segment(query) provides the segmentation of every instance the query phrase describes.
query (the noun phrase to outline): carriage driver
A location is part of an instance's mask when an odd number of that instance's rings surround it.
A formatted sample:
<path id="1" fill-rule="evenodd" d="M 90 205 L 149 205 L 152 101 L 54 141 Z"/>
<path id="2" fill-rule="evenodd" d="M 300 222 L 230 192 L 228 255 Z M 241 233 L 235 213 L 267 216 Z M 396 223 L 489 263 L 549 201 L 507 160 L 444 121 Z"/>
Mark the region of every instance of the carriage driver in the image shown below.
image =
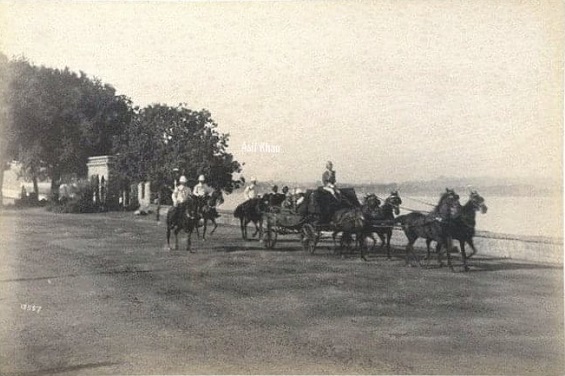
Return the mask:
<path id="1" fill-rule="evenodd" d="M 187 200 L 191 193 L 190 189 L 186 186 L 187 180 L 185 176 L 181 176 L 179 179 L 178 184 L 174 189 L 172 195 L 172 199 L 174 210 L 174 217 L 178 217 L 180 215 L 180 211 L 178 207 Z"/>
<path id="2" fill-rule="evenodd" d="M 323 173 L 322 177 L 323 189 L 331 193 L 333 197 L 339 200 L 337 194 L 339 194 L 339 190 L 336 187 L 336 173 L 333 169 L 333 163 L 329 160 L 326 165 L 326 171 Z"/>

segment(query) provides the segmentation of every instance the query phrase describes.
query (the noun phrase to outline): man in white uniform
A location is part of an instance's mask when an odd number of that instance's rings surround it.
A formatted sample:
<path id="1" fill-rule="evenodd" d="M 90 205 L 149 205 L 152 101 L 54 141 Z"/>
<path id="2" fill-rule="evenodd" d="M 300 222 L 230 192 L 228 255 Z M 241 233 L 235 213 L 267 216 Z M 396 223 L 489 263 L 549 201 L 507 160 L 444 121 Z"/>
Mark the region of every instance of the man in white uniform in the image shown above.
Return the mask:
<path id="1" fill-rule="evenodd" d="M 244 191 L 244 196 L 246 200 L 249 200 L 254 198 L 257 197 L 257 194 L 255 190 L 256 184 L 256 179 L 254 178 L 252 178 L 250 182 L 252 183 L 246 187 Z"/>
<path id="2" fill-rule="evenodd" d="M 172 199 L 174 210 L 174 217 L 176 217 L 178 222 L 180 213 L 179 206 L 186 201 L 191 194 L 190 189 L 186 186 L 187 180 L 185 176 L 180 176 L 178 184 L 175 188 L 172 195 Z"/>

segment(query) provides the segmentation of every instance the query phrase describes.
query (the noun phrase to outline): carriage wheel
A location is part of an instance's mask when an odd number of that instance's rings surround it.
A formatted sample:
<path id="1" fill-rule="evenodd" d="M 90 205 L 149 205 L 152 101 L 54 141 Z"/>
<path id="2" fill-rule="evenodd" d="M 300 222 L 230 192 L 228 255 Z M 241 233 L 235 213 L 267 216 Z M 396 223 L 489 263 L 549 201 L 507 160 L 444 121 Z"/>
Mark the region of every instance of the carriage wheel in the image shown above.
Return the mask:
<path id="1" fill-rule="evenodd" d="M 266 248 L 270 249 L 274 248 L 275 245 L 277 240 L 277 235 L 278 235 L 275 229 L 268 225 L 265 237 L 264 242 Z"/>
<path id="2" fill-rule="evenodd" d="M 315 250 L 319 238 L 316 233 L 314 226 L 312 224 L 306 223 L 302 228 L 303 244 L 303 248 L 313 254 Z"/>

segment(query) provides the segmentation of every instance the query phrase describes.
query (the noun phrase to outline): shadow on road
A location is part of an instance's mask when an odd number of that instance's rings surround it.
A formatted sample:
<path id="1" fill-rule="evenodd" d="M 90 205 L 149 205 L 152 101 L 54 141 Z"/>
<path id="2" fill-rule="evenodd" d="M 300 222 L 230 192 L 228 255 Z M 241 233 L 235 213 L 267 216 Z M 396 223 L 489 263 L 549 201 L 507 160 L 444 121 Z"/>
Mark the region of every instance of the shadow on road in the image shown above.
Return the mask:
<path id="1" fill-rule="evenodd" d="M 89 363 L 71 366 L 51 368 L 49 369 L 42 369 L 34 371 L 8 374 L 15 376 L 28 376 L 45 375 L 63 373 L 95 368 L 112 366 L 120 364 L 115 362 L 101 362 L 97 363 Z"/>

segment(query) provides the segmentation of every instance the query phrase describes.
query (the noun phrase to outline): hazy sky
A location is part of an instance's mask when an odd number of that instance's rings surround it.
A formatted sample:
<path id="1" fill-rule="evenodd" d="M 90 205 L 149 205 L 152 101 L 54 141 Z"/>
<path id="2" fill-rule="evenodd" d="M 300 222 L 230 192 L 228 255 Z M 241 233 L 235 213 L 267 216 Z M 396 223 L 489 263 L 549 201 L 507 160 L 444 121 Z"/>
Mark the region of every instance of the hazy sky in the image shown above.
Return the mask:
<path id="1" fill-rule="evenodd" d="M 312 182 L 320 179 L 327 159 L 334 161 L 339 182 L 385 182 L 435 178 L 440 175 L 463 177 L 482 176 L 551 176 L 560 172 L 562 155 L 564 15 L 562 2 L 530 1 L 425 1 L 297 2 L 105 2 L 0 2 L 0 50 L 10 57 L 24 55 L 36 64 L 81 70 L 108 83 L 142 107 L 151 103 L 186 104 L 193 109 L 209 109 L 223 132 L 231 133 L 230 149 L 244 165 L 244 176 L 255 175 L 259 180 L 278 179 Z M 246 145 L 266 143 L 280 148 L 280 153 L 243 150 Z"/>

